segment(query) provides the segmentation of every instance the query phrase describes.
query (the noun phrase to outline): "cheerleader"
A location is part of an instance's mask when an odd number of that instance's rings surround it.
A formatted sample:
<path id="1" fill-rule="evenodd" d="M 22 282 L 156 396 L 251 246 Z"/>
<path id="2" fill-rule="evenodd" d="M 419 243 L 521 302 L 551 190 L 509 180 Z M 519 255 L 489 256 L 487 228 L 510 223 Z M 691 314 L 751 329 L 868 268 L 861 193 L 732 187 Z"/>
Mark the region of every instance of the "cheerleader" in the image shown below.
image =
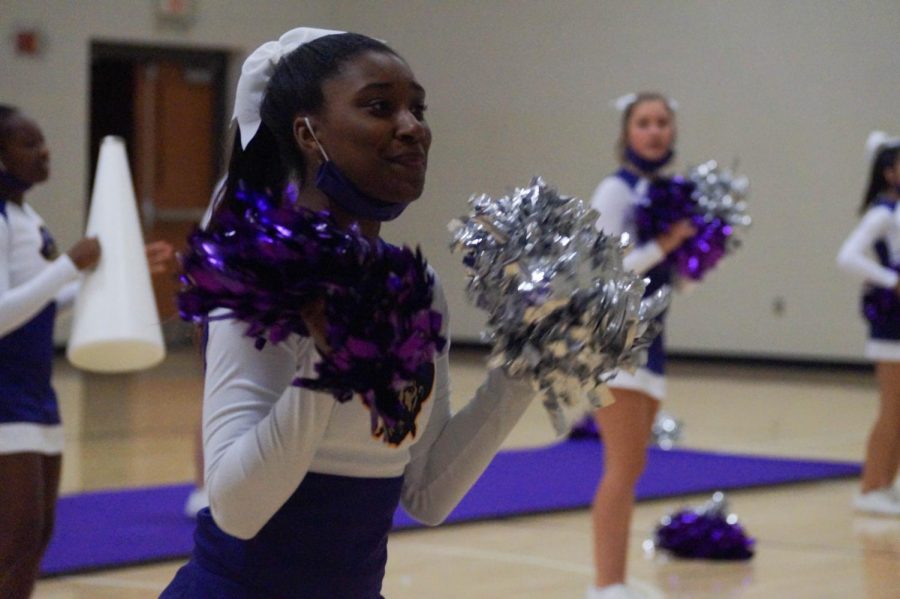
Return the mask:
<path id="1" fill-rule="evenodd" d="M 60 477 L 63 435 L 55 393 L 50 385 L 53 350 L 53 325 L 58 305 L 73 301 L 79 272 L 95 265 L 100 257 L 100 245 L 94 237 L 79 240 L 66 254 L 60 255 L 40 216 L 25 201 L 25 193 L 35 184 L 45 181 L 49 175 L 49 152 L 38 124 L 14 107 L 0 106 L 0 278 L 0 423 L 0 547 L 0 596 L 23 599 L 30 596 L 43 553 L 49 541 L 53 525 Z"/>
<path id="2" fill-rule="evenodd" d="M 80 273 L 95 266 L 100 257 L 100 246 L 96 238 L 84 238 L 74 244 L 68 252 L 60 254 L 42 219 L 24 199 L 29 188 L 49 178 L 49 151 L 38 123 L 16 108 L 0 104 L 0 532 L 0 598 L 21 599 L 29 597 L 53 528 L 62 462 L 63 432 L 56 396 L 50 384 L 54 352 L 53 327 L 56 314 L 73 303 L 80 281 Z M 174 254 L 170 245 L 162 241 L 146 246 L 152 272 L 165 272 Z"/>
<path id="3" fill-rule="evenodd" d="M 192 598 L 282 597 L 378 599 L 387 557 L 387 535 L 398 503 L 417 520 L 434 525 L 442 521 L 477 479 L 533 398 L 532 385 L 493 369 L 466 408 L 450 415 L 447 348 L 419 370 L 421 376 L 404 394 L 404 402 L 415 415 L 416 434 L 403 436 L 394 446 L 372 436 L 370 413 L 356 400 L 340 404 L 331 395 L 291 385 L 296 376 L 314 377 L 314 365 L 328 349 L 322 303 L 312 302 L 303 318 L 311 336 L 294 336 L 258 350 L 244 333 L 246 324 L 228 319 L 211 319 L 207 344 L 203 427 L 206 488 L 211 506 L 198 512 L 194 553 L 161 596 Z M 425 92 L 405 61 L 384 43 L 356 34 L 299 28 L 259 48 L 244 62 L 234 109 L 238 127 L 222 202 L 208 225 L 212 231 L 241 188 L 281 196 L 289 184 L 296 189 L 296 202 L 314 210 L 327 209 L 341 227 L 356 222 L 362 235 L 377 239 L 382 222 L 396 217 L 423 192 L 431 132 L 425 118 Z M 443 336 L 448 337 L 446 303 L 439 285 L 434 284 L 432 308 L 442 314 Z"/>
<path id="4" fill-rule="evenodd" d="M 649 349 L 647 364 L 632 373 L 620 372 L 608 383 L 615 400 L 611 405 L 597 410 L 595 416 L 604 447 L 604 469 L 592 506 L 595 572 L 595 579 L 587 594 L 588 599 L 632 599 L 642 597 L 638 591 L 625 584 L 628 538 L 635 498 L 635 486 L 646 464 L 646 450 L 659 403 L 665 396 L 663 333 L 661 332 Z M 608 234 L 628 233 L 633 241 L 638 239 L 634 216 L 636 207 L 645 200 L 649 184 L 673 158 L 676 133 L 674 103 L 661 94 L 646 92 L 623 97 L 616 103 L 622 114 L 618 151 L 621 165 L 617 172 L 601 181 L 592 198 L 591 205 L 600 215 L 595 226 Z M 648 294 L 671 282 L 671 271 L 664 259 L 696 233 L 695 227 L 686 219 L 674 223 L 666 233 L 637 245 L 625 256 L 624 267 L 650 279 L 646 290 Z"/>
<path id="5" fill-rule="evenodd" d="M 860 489 L 853 499 L 853 507 L 858 511 L 877 515 L 900 516 L 900 492 L 893 485 L 900 463 L 900 296 L 900 211 L 896 210 L 900 196 L 900 138 L 892 139 L 880 131 L 870 134 L 867 146 L 872 168 L 861 207 L 862 219 L 842 245 L 836 260 L 840 268 L 864 280 L 863 312 L 869 323 L 869 339 L 865 348 L 865 356 L 874 361 L 880 396 L 879 412 L 868 439 Z"/>

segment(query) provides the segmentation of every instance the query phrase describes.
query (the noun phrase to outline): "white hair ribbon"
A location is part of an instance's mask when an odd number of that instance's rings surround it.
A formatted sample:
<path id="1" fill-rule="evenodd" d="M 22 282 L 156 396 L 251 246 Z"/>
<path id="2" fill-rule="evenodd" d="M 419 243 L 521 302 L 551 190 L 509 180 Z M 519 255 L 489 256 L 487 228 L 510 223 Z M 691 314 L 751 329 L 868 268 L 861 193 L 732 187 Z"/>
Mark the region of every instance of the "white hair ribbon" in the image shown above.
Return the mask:
<path id="1" fill-rule="evenodd" d="M 617 98 L 610 103 L 617 111 L 622 112 L 626 111 L 638 98 L 638 94 L 634 93 L 628 93 Z M 679 105 L 677 101 L 669 97 L 664 97 L 666 103 L 669 109 L 673 112 L 677 112 Z"/>
<path id="2" fill-rule="evenodd" d="M 263 44 L 250 54 L 243 64 L 236 91 L 233 119 L 237 121 L 239 128 L 242 148 L 246 148 L 257 132 L 261 123 L 260 108 L 267 84 L 276 66 L 282 57 L 300 46 L 325 36 L 344 33 L 340 31 L 301 27 L 286 32 L 276 41 L 270 41 Z"/>
<path id="3" fill-rule="evenodd" d="M 637 94 L 633 93 L 628 93 L 617 98 L 611 102 L 613 107 L 620 112 L 623 112 L 628 109 L 629 106 L 635 102 L 637 98 Z"/>
<path id="4" fill-rule="evenodd" d="M 882 131 L 872 131 L 869 135 L 866 142 L 866 156 L 869 163 L 873 161 L 881 150 L 894 147 L 900 147 L 900 137 L 891 137 L 886 133 Z"/>

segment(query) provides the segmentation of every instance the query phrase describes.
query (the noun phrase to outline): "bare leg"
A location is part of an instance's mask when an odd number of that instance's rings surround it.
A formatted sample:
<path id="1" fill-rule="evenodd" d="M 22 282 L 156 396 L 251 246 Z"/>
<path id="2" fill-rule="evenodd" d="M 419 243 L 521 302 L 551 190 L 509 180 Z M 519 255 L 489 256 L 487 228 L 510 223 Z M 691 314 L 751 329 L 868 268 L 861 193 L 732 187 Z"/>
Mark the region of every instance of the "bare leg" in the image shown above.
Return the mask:
<path id="1" fill-rule="evenodd" d="M 55 527 L 56 513 L 56 508 L 58 500 L 62 465 L 62 455 L 40 455 L 44 474 L 43 513 L 43 525 L 38 554 L 34 564 L 34 580 L 38 577 L 43 556 L 50 542 Z"/>
<path id="2" fill-rule="evenodd" d="M 61 455 L 48 456 L 36 453 L 0 454 L 0 478 L 4 483 L 0 488 L 0 530 L 5 531 L 0 537 L 0 597 L 7 599 L 26 599 L 30 596 L 39 570 L 41 559 L 52 534 L 61 468 Z"/>
<path id="3" fill-rule="evenodd" d="M 876 365 L 876 376 L 880 391 L 879 413 L 869 435 L 860 491 L 866 493 L 875 490 L 890 487 L 893 483 L 900 465 L 900 362 L 881 362 Z"/>
<path id="4" fill-rule="evenodd" d="M 592 507 L 592 517 L 594 537 L 595 585 L 599 588 L 623 582 L 625 578 L 629 532 L 635 497 L 635 486 L 646 465 L 646 451 L 654 418 L 660 403 L 647 395 L 638 391 L 615 389 L 613 393 L 616 401 L 611 405 L 597 410 L 596 415 L 604 446 L 604 471 Z"/>

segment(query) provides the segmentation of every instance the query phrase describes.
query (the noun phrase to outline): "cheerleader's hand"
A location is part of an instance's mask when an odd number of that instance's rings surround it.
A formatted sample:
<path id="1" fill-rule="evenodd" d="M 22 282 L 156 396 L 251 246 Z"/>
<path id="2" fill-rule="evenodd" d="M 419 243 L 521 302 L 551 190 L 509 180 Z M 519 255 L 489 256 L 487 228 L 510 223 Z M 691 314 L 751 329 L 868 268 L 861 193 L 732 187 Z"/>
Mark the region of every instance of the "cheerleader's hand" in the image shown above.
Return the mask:
<path id="1" fill-rule="evenodd" d="M 98 263 L 101 253 L 101 248 L 97 237 L 85 237 L 77 242 L 68 250 L 67 254 L 79 271 L 81 271 L 92 268 Z"/>
<path id="2" fill-rule="evenodd" d="M 327 322 L 325 310 L 325 302 L 324 298 L 319 298 L 303 306 L 300 311 L 303 322 L 310 334 L 320 354 L 325 355 L 331 352 L 327 337 Z"/>
<path id="3" fill-rule="evenodd" d="M 697 229 L 692 223 L 690 219 L 684 219 L 674 222 L 669 230 L 656 238 L 656 242 L 665 254 L 668 255 L 677 249 L 686 241 L 696 235 Z"/>
<path id="4" fill-rule="evenodd" d="M 151 274 L 162 274 L 170 272 L 174 264 L 174 248 L 168 241 L 155 241 L 145 245 L 145 253 Z"/>

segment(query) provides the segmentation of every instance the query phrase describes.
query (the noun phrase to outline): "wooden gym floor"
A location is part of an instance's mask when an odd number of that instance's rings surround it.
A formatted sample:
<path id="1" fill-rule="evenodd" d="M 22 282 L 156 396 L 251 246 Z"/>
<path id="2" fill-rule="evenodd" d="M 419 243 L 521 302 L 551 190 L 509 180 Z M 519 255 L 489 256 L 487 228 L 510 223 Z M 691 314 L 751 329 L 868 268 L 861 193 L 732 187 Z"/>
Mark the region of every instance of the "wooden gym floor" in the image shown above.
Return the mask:
<path id="1" fill-rule="evenodd" d="M 676 560 L 646 553 L 642 547 L 660 517 L 683 506 L 701 503 L 706 495 L 639 503 L 635 514 L 629 558 L 631 581 L 654 596 L 674 598 L 881 599 L 900 598 L 900 520 L 855 515 L 849 505 L 857 480 L 841 480 L 728 493 L 729 502 L 757 543 L 757 555 L 749 562 L 721 563 Z M 669 399 L 663 408 L 684 422 L 682 447 L 795 457 L 860 460 L 877 404 L 873 375 L 868 371 L 707 364 L 675 361 L 670 368 Z M 68 433 L 62 493 L 189 481 L 193 478 L 193 432 L 199 418 L 201 391 L 200 368 L 194 349 L 185 347 L 173 349 L 162 366 L 140 374 L 108 376 L 81 374 L 59 358 L 55 378 Z M 395 533 L 389 541 L 389 560 L 383 593 L 389 599 L 581 599 L 592 575 L 589 514 L 586 510 Z M 182 563 L 175 562 L 40 580 L 34 597 L 41 599 L 132 599 L 156 597 Z M 479 384 L 484 371 L 482 351 L 452 350 L 454 403 L 462 403 Z M 507 442 L 508 447 L 552 443 L 553 433 L 540 404 L 536 402 Z"/>

